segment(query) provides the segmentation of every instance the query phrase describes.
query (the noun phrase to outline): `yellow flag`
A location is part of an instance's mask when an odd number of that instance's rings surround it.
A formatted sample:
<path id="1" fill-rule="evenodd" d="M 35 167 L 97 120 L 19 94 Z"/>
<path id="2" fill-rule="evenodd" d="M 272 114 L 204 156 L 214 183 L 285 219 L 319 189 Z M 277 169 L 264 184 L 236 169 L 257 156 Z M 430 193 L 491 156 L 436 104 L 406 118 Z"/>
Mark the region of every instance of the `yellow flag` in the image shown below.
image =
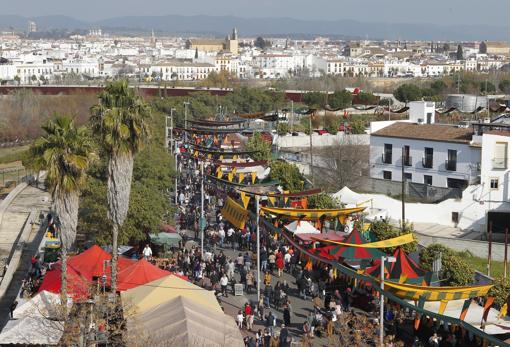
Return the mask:
<path id="1" fill-rule="evenodd" d="M 254 184 L 257 177 L 257 173 L 256 172 L 252 172 L 251 174 L 252 184 Z"/>
<path id="2" fill-rule="evenodd" d="M 500 311 L 500 313 L 498 317 L 498 319 L 500 319 L 506 316 L 507 315 L 508 307 L 506 302 L 502 307 Z"/>
<path id="3" fill-rule="evenodd" d="M 241 196 L 243 204 L 245 209 L 247 209 L 248 205 L 250 201 L 250 195 L 244 194 L 244 196 Z"/>
<path id="4" fill-rule="evenodd" d="M 233 175 L 236 175 L 237 171 L 237 169 L 235 166 L 232 170 Z"/>
<path id="5" fill-rule="evenodd" d="M 233 172 L 229 172 L 231 173 L 228 173 L 228 181 L 231 182 L 232 182 L 234 177 Z"/>
<path id="6" fill-rule="evenodd" d="M 223 175 L 223 172 L 221 168 L 218 168 L 217 173 L 217 178 L 221 179 Z"/>
<path id="7" fill-rule="evenodd" d="M 212 154 L 208 154 L 208 159 L 211 159 L 212 158 Z"/>
<path id="8" fill-rule="evenodd" d="M 284 202 L 286 205 L 289 199 L 288 195 L 287 197 L 286 195 L 284 198 Z M 291 191 L 288 190 L 284 191 L 284 194 L 289 194 L 289 192 Z"/>
<path id="9" fill-rule="evenodd" d="M 270 201 L 273 206 L 275 206 L 275 199 L 276 201 L 275 197 L 271 196 L 268 196 L 268 200 Z"/>
<path id="10" fill-rule="evenodd" d="M 236 161 L 238 157 L 239 156 L 235 155 L 233 157 L 233 161 Z"/>
<path id="11" fill-rule="evenodd" d="M 223 161 L 224 158 L 223 155 L 220 155 L 219 159 L 221 160 L 219 161 Z"/>
<path id="12" fill-rule="evenodd" d="M 240 184 L 243 180 L 245 175 L 244 173 L 240 173 L 238 177 L 238 181 Z"/>
<path id="13" fill-rule="evenodd" d="M 198 157 L 199 154 L 198 151 L 195 151 L 194 154 L 195 157 Z"/>
<path id="14" fill-rule="evenodd" d="M 440 303 L 439 309 L 438 313 L 441 315 L 443 314 L 447 306 L 448 302 L 447 300 L 441 300 Z"/>
<path id="15" fill-rule="evenodd" d="M 407 279 L 407 275 L 403 274 L 401 274 L 399 278 L 399 283 L 404 283 Z"/>

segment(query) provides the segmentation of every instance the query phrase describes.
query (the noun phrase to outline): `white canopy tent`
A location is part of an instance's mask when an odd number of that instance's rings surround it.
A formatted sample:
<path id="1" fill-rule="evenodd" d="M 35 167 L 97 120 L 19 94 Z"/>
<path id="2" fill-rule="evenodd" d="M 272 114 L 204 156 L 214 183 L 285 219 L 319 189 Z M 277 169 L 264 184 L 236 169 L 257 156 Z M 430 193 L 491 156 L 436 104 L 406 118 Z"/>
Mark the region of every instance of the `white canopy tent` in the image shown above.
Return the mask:
<path id="1" fill-rule="evenodd" d="M 16 308 L 13 313 L 14 319 L 22 319 L 27 317 L 38 318 L 43 318 L 54 319 L 59 316 L 60 304 L 60 295 L 46 291 L 41 291 L 29 300 L 25 301 Z"/>
<path id="2" fill-rule="evenodd" d="M 285 226 L 286 229 L 291 232 L 295 234 L 321 234 L 320 230 L 316 229 L 312 224 L 307 221 L 293 221 L 293 222 Z"/>
<path id="3" fill-rule="evenodd" d="M 42 317 L 27 317 L 17 320 L 10 320 L 0 334 L 0 345 L 57 345 L 62 337 L 64 330 L 64 322 L 52 320 Z"/>
<path id="4" fill-rule="evenodd" d="M 221 311 L 215 311 L 187 297 L 179 296 L 140 314 L 135 315 L 128 319 L 128 334 L 134 338 L 128 338 L 128 341 L 138 341 L 142 340 L 148 345 L 157 347 L 170 346 L 199 346 L 218 347 L 222 346 L 237 347 L 244 347 L 242 336 L 232 317 L 225 314 Z"/>

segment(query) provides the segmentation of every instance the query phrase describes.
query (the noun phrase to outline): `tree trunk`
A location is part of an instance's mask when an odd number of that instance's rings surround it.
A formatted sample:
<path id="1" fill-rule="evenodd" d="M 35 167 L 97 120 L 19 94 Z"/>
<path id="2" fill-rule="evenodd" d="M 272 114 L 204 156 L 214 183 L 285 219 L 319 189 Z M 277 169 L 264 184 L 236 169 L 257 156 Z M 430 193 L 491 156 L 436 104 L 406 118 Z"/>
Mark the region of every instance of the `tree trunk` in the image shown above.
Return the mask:
<path id="1" fill-rule="evenodd" d="M 118 233 L 126 218 L 128 212 L 131 186 L 134 160 L 131 152 L 115 155 L 110 155 L 108 166 L 108 182 L 107 187 L 108 191 L 107 195 L 109 208 L 108 216 L 112 223 L 112 261 L 111 284 L 112 292 L 116 292 L 117 282 L 117 268 L 118 246 Z"/>
<path id="2" fill-rule="evenodd" d="M 67 257 L 69 250 L 73 248 L 76 236 L 78 218 L 79 196 L 78 192 L 62 192 L 57 189 L 54 194 L 53 201 L 53 209 L 60 237 L 61 245 L 61 301 L 64 313 L 65 315 L 67 308 Z"/>

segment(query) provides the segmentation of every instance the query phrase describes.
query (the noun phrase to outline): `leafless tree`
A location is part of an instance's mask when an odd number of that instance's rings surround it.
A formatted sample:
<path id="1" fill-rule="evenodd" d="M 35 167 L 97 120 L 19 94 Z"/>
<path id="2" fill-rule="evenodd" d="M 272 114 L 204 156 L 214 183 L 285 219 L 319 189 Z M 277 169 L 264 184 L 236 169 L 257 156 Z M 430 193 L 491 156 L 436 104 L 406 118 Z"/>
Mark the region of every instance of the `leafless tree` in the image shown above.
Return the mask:
<path id="1" fill-rule="evenodd" d="M 328 147 L 324 147 L 316 151 L 317 155 L 320 159 L 321 168 L 316 168 L 318 181 L 317 183 L 328 191 L 336 191 L 346 186 L 354 189 L 360 187 L 363 183 L 362 177 L 367 176 L 367 172 L 369 168 L 369 145 L 363 139 L 364 135 L 346 135 L 343 140 L 338 141 L 334 146 Z"/>

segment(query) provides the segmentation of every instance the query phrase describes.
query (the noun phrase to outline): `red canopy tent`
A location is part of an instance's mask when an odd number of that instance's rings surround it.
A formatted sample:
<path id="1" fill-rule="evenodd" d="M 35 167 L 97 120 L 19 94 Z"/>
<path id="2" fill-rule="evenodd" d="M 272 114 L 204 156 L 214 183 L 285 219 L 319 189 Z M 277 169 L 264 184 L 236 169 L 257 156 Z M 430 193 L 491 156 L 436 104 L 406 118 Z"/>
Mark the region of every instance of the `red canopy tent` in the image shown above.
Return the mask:
<path id="1" fill-rule="evenodd" d="M 87 279 L 82 276 L 75 270 L 69 266 L 67 268 L 67 294 L 75 300 L 81 300 L 89 298 L 91 283 Z M 61 262 L 53 264 L 53 269 L 46 272 L 44 279 L 38 291 L 40 292 L 44 290 L 58 294 L 61 292 Z"/>
<path id="2" fill-rule="evenodd" d="M 386 263 L 385 270 L 385 279 L 394 279 L 399 280 L 402 275 L 407 279 L 416 279 L 424 276 L 428 273 L 419 267 L 414 260 L 409 257 L 402 248 L 403 247 L 398 247 L 394 252 L 393 256 L 396 258 L 396 262 L 392 263 Z M 380 260 L 375 260 L 373 266 L 366 269 L 365 273 L 370 275 L 374 277 L 380 278 Z"/>
<path id="3" fill-rule="evenodd" d="M 138 261 L 130 266 L 127 267 L 118 273 L 117 282 L 117 291 L 124 291 L 153 281 L 165 276 L 172 274 L 170 272 L 163 270 L 158 267 L 153 265 L 144 259 L 143 258 Z"/>
<path id="4" fill-rule="evenodd" d="M 95 277 L 102 277 L 104 270 L 104 261 L 111 260 L 112 258 L 111 254 L 105 251 L 96 244 L 87 250 L 75 256 L 70 257 L 68 261 L 68 266 L 73 267 L 74 270 L 89 280 L 91 280 Z M 118 262 L 117 266 L 119 272 L 125 268 L 133 264 L 133 260 L 123 257 L 118 257 Z M 106 267 L 106 272 L 107 276 L 111 272 L 110 267 Z"/>

